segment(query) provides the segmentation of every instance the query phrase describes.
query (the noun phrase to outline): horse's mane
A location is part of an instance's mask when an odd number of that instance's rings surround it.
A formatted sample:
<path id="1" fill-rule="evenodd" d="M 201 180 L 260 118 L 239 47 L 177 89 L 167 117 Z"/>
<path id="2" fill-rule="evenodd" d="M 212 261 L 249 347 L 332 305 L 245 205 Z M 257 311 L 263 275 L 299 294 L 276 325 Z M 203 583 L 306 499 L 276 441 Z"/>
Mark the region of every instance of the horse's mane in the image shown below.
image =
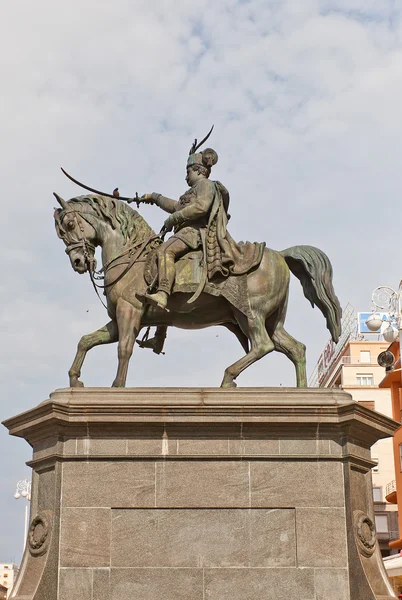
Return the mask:
<path id="1" fill-rule="evenodd" d="M 139 213 L 121 200 L 100 195 L 90 194 L 72 198 L 67 202 L 68 206 L 84 214 L 88 217 L 93 216 L 106 222 L 114 229 L 119 228 L 123 237 L 125 242 L 134 239 L 142 239 L 152 231 L 150 227 Z M 57 218 L 59 227 L 61 227 L 60 219 L 63 213 L 68 211 L 59 208 Z"/>

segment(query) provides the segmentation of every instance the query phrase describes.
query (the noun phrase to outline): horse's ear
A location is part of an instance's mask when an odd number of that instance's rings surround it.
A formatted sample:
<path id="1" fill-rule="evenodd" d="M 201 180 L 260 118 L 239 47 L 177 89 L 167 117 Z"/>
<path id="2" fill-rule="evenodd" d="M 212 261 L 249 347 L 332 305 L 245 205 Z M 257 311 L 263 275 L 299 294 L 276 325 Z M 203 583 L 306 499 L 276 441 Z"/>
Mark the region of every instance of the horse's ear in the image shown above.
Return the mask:
<path id="1" fill-rule="evenodd" d="M 62 208 L 65 209 L 69 208 L 68 207 L 68 205 L 66 201 L 57 194 L 58 193 L 53 192 L 53 194 Z"/>

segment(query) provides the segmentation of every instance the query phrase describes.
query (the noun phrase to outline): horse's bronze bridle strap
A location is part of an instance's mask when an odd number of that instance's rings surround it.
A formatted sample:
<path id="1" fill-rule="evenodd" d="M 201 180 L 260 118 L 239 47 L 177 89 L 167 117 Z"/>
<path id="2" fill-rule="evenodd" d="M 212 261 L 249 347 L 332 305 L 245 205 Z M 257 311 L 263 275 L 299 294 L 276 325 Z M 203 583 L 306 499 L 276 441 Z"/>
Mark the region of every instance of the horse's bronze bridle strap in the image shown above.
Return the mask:
<path id="1" fill-rule="evenodd" d="M 154 234 L 144 240 L 140 245 L 136 253 L 132 256 L 128 262 L 126 267 L 122 273 L 112 282 L 104 285 L 100 285 L 93 281 L 93 284 L 98 288 L 104 289 L 112 286 L 116 284 L 131 268 L 137 261 L 148 244 L 155 239 L 160 237 L 160 234 Z M 139 246 L 135 246 L 128 249 L 123 253 L 115 258 L 109 263 L 105 269 L 105 275 L 111 264 L 128 253 Z"/>
<path id="2" fill-rule="evenodd" d="M 101 298 L 98 289 L 104 289 L 109 288 L 113 286 L 124 277 L 139 258 L 144 250 L 148 244 L 155 239 L 161 237 L 157 233 L 148 238 L 143 241 L 135 255 L 132 256 L 126 267 L 122 273 L 112 282 L 104 285 L 100 285 L 96 283 L 94 279 L 92 265 L 90 260 L 89 263 L 89 269 L 88 269 L 91 281 L 92 284 L 97 295 L 103 306 L 107 309 L 107 307 Z M 107 267 L 109 267 L 111 263 L 125 255 L 128 252 L 134 248 L 129 249 L 111 261 Z"/>
<path id="3" fill-rule="evenodd" d="M 81 241 L 74 243 L 69 244 L 66 248 L 65 251 L 67 255 L 70 255 L 71 251 L 78 248 L 84 248 L 84 250 L 87 254 L 87 250 L 89 249 L 95 252 L 95 246 L 87 241 L 84 237 Z"/>
<path id="4" fill-rule="evenodd" d="M 90 256 L 89 250 L 95 253 L 95 246 L 92 244 L 85 238 L 84 231 L 82 224 L 77 217 L 78 211 L 75 210 L 65 211 L 65 214 L 74 214 L 74 219 L 78 226 L 80 233 L 80 239 L 76 242 L 67 243 L 65 251 L 68 256 L 74 249 L 81 248 L 83 249 L 85 259 L 88 260 Z M 80 217 L 83 218 L 82 216 L 80 213 Z M 87 221 L 92 227 L 92 225 Z"/>

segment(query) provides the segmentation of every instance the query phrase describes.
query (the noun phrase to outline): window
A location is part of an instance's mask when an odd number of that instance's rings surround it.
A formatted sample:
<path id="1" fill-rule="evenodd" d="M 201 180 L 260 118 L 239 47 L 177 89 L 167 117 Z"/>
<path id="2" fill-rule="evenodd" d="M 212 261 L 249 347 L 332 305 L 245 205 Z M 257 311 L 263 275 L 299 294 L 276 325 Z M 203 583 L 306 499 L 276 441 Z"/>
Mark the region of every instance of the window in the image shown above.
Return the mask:
<path id="1" fill-rule="evenodd" d="M 373 374 L 357 374 L 357 384 L 363 386 L 373 386 L 374 384 L 374 379 Z"/>
<path id="2" fill-rule="evenodd" d="M 400 469 L 402 473 L 402 444 L 399 445 L 400 457 Z"/>
<path id="3" fill-rule="evenodd" d="M 372 410 L 375 410 L 375 403 L 376 402 L 367 400 L 368 401 L 358 401 L 359 404 L 363 406 Z"/>
<path id="4" fill-rule="evenodd" d="M 360 351 L 360 363 L 371 363 L 371 355 L 370 351 Z"/>
<path id="5" fill-rule="evenodd" d="M 372 472 L 374 473 L 378 473 L 379 471 L 379 459 L 374 457 L 372 457 L 371 460 L 377 464 L 372 468 Z"/>
<path id="6" fill-rule="evenodd" d="M 373 496 L 374 502 L 382 502 L 382 488 L 380 487 L 373 487 Z"/>
<path id="7" fill-rule="evenodd" d="M 389 531 L 388 526 L 388 517 L 384 515 L 376 515 L 375 518 L 375 522 L 376 528 L 378 533 L 386 533 Z"/>

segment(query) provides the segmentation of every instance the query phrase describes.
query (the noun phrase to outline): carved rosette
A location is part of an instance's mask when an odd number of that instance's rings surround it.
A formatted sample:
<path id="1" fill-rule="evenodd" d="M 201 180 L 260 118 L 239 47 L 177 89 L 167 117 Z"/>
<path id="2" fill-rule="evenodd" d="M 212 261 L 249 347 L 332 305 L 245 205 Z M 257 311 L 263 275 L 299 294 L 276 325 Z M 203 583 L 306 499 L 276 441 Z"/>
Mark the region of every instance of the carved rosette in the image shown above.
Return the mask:
<path id="1" fill-rule="evenodd" d="M 44 554 L 47 550 L 50 542 L 51 524 L 50 514 L 40 513 L 32 519 L 29 527 L 27 543 L 28 543 L 28 548 L 32 556 L 39 556 Z"/>
<path id="2" fill-rule="evenodd" d="M 355 535 L 358 548 L 361 554 L 369 558 L 374 553 L 377 540 L 375 526 L 373 521 L 368 515 L 361 511 L 355 511 L 354 514 Z"/>

